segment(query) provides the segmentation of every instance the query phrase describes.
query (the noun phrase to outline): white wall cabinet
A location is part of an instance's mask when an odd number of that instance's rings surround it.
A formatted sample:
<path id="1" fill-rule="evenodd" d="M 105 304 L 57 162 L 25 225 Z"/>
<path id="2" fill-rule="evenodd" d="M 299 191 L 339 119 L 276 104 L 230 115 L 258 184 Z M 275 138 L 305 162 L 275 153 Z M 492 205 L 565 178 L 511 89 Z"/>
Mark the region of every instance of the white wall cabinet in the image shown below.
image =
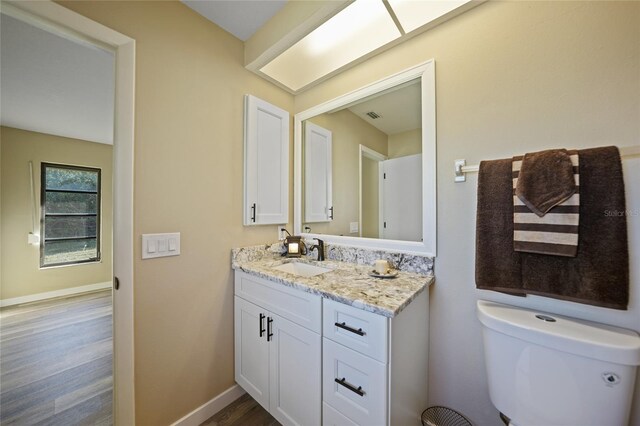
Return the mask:
<path id="1" fill-rule="evenodd" d="M 333 220 L 332 189 L 332 132 L 307 121 L 305 125 L 304 154 L 304 192 L 305 202 L 304 220 L 309 223 L 318 222 L 327 222 Z"/>
<path id="2" fill-rule="evenodd" d="M 289 192 L 289 139 L 290 117 L 288 112 L 251 95 L 245 95 L 244 162 L 244 206 L 243 221 L 244 225 L 284 224 L 288 222 Z"/>
<path id="3" fill-rule="evenodd" d="M 235 381 L 283 425 L 319 425 L 321 421 L 321 369 L 309 367 L 321 365 L 321 341 L 320 330 L 321 301 L 320 297 L 284 287 L 240 272 L 236 272 L 235 285 Z M 297 318 L 312 330 L 296 323 Z M 240 296 L 248 295 L 255 304 Z"/>
<path id="4" fill-rule="evenodd" d="M 235 271 L 235 375 L 237 383 L 284 425 L 326 425 L 331 426 L 420 424 L 420 414 L 427 406 L 427 373 L 429 297 L 428 289 L 419 295 L 396 317 L 388 318 L 244 273 Z"/>

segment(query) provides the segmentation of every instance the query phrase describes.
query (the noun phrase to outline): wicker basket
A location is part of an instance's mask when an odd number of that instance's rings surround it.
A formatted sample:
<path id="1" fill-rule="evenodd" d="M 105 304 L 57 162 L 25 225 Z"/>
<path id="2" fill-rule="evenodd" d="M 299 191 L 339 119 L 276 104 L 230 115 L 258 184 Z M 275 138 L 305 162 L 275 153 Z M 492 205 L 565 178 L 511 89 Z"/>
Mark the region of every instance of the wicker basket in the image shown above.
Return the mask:
<path id="1" fill-rule="evenodd" d="M 441 406 L 434 406 L 426 409 L 422 414 L 421 418 L 423 426 L 472 426 L 471 422 L 461 414 L 449 408 Z"/>

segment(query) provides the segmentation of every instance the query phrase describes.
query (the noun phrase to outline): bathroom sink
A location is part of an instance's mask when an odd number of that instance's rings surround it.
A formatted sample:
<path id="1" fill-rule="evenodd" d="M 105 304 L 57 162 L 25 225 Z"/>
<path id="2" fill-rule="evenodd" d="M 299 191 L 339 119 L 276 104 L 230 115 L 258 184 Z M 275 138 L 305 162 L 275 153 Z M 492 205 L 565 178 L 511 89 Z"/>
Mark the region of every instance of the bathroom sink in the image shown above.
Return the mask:
<path id="1" fill-rule="evenodd" d="M 293 262 L 289 263 L 285 263 L 273 268 L 273 269 L 284 272 L 294 275 L 305 277 L 310 277 L 315 276 L 331 271 L 331 269 L 300 262 Z"/>

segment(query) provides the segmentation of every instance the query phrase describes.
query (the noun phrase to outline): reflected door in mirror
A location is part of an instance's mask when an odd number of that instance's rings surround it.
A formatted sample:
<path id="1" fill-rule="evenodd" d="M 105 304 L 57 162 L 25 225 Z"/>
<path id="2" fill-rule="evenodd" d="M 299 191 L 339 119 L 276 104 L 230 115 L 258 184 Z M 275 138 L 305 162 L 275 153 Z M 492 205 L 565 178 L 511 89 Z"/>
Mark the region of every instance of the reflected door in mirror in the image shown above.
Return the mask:
<path id="1" fill-rule="evenodd" d="M 422 241 L 422 186 L 421 182 L 422 172 L 422 155 L 411 155 L 380 162 L 380 172 L 382 176 L 380 195 L 382 209 L 380 233 L 381 238 L 393 240 L 416 241 Z"/>

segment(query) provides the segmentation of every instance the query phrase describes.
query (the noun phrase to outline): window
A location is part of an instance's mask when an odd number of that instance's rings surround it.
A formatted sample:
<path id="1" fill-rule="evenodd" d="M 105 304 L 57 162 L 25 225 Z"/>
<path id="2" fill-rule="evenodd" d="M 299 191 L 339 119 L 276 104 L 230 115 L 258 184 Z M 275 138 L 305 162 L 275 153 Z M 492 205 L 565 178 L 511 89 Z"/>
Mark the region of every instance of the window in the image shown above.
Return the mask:
<path id="1" fill-rule="evenodd" d="M 41 172 L 41 207 L 42 212 L 41 229 L 40 266 L 45 267 L 100 261 L 100 227 L 101 173 L 100 169 L 46 163 L 42 163 Z"/>

